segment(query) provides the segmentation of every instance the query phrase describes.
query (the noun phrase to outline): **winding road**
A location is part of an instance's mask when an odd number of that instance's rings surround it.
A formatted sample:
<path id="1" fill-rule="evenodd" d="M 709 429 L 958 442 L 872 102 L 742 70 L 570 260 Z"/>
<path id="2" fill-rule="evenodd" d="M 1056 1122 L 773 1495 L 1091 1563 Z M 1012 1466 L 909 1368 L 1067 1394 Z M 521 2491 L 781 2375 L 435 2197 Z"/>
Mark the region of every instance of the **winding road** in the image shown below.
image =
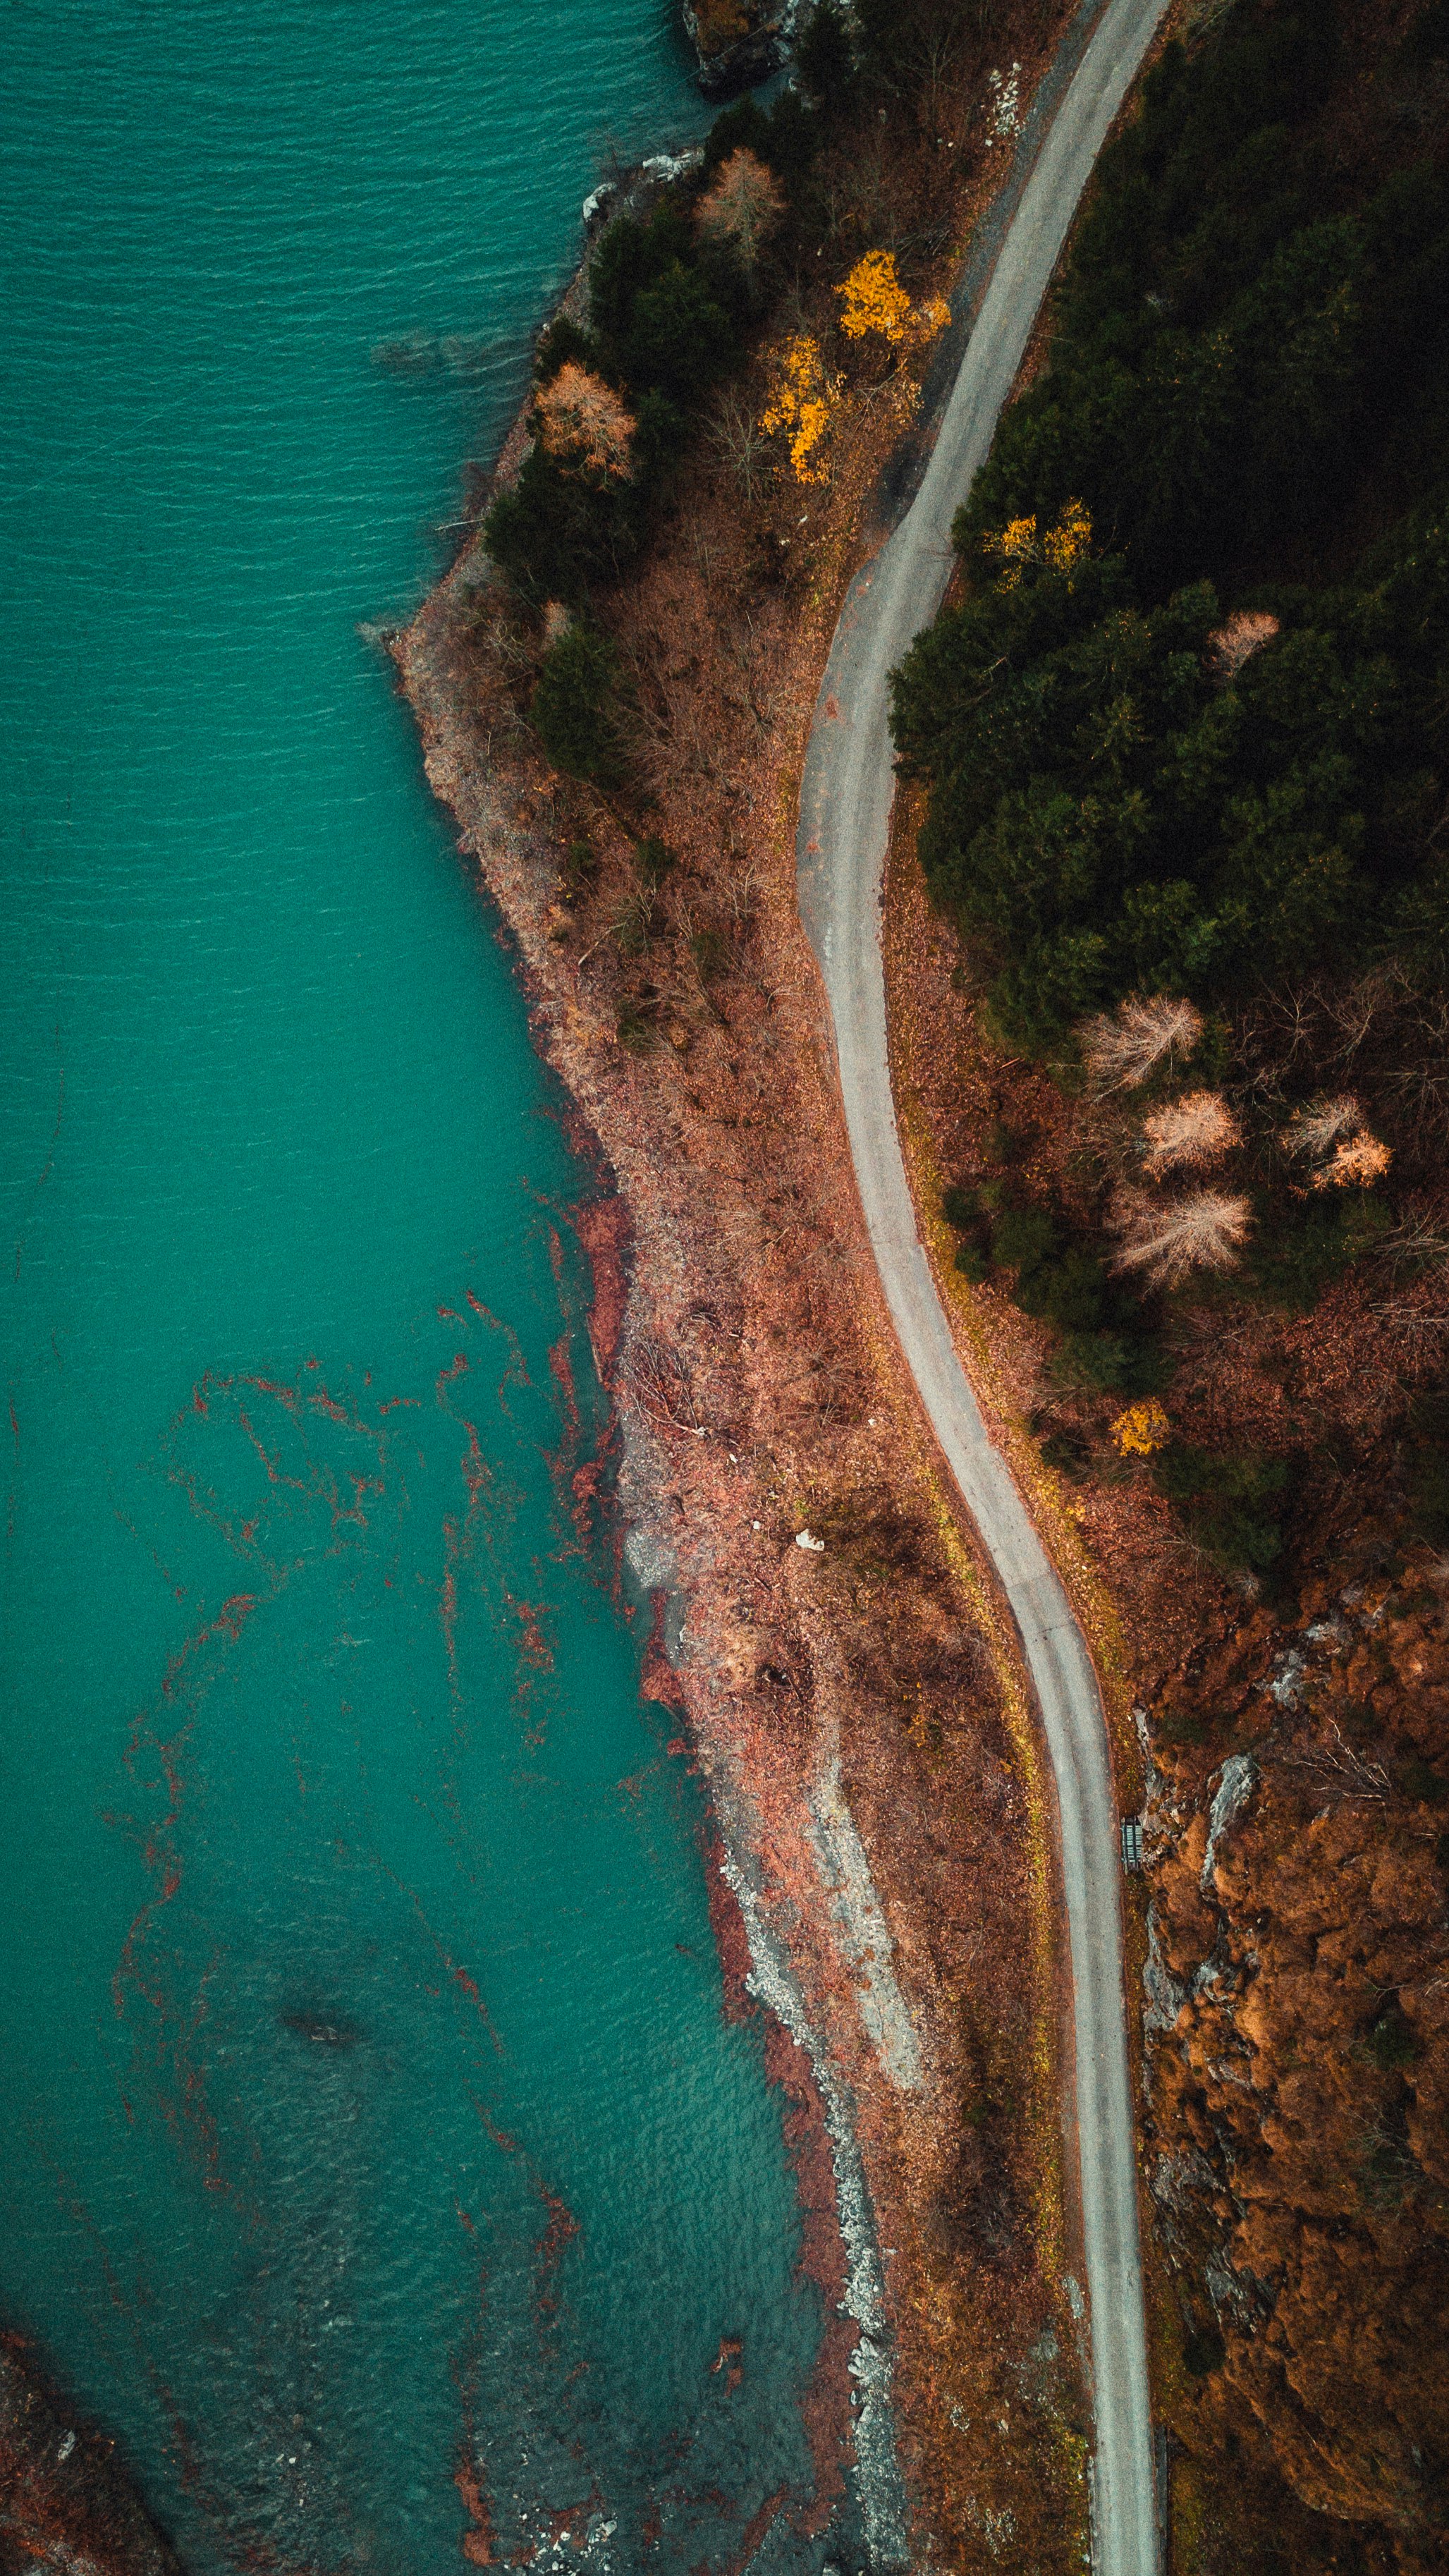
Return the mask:
<path id="1" fill-rule="evenodd" d="M 1094 2561 L 1099 2576 L 1158 2576 L 1157 2514 L 1124 1989 L 1118 1820 L 1105 1718 L 1088 1649 L 1006 1463 L 989 1440 L 919 1239 L 895 1118 L 889 1071 L 880 905 L 894 779 L 888 725 L 888 675 L 938 609 L 951 570 L 950 521 L 985 456 L 1092 165 L 1162 16 L 1165 0 L 1108 0 L 1058 101 L 1002 240 L 920 490 L 895 532 L 852 584 L 837 628 L 805 758 L 797 855 L 800 910 L 826 984 L 854 1168 L 874 1253 L 899 1340 L 941 1447 L 1000 1577 L 1024 1643 L 1056 1782 L 1072 1988 L 1076 2122 L 1095 2412 Z"/>

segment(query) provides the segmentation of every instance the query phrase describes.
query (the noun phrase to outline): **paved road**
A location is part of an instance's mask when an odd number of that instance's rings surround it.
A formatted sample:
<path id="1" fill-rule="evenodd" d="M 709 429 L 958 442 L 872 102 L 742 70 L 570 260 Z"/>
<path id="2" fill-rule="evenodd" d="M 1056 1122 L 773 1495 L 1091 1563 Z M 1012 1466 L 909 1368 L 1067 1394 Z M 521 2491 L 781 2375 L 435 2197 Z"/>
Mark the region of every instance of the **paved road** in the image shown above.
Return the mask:
<path id="1" fill-rule="evenodd" d="M 938 608 L 950 570 L 950 520 L 984 458 L 1088 174 L 1161 16 L 1165 0 L 1110 0 L 1056 111 L 1003 242 L 919 494 L 893 536 L 852 585 L 835 637 L 806 756 L 798 847 L 800 908 L 829 993 L 848 1131 L 869 1234 L 901 1344 L 949 1465 L 996 1565 L 1018 1623 L 1037 1692 L 1058 1795 L 1075 2032 L 1075 2102 L 1095 2402 L 1094 2560 L 1100 2576 L 1157 2576 L 1158 2556 L 1133 2119 L 1124 2016 L 1118 1819 L 1107 1734 L 1095 1676 L 1082 1635 L 1005 1462 L 989 1442 L 918 1239 L 890 1089 L 879 905 L 893 783 L 887 723 L 887 676 Z"/>

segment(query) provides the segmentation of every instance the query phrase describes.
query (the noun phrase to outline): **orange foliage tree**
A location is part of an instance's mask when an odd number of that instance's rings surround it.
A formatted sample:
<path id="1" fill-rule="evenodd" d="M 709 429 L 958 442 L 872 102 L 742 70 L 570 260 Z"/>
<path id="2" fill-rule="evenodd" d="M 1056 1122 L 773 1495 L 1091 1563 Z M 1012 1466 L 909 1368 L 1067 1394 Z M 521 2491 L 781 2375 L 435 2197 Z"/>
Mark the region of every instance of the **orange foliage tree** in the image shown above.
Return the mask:
<path id="1" fill-rule="evenodd" d="M 784 196 L 771 170 L 746 147 L 739 147 L 724 161 L 710 189 L 701 197 L 696 214 L 697 229 L 704 238 L 732 247 L 747 275 L 753 280 L 763 245 L 784 210 Z"/>
<path id="2" fill-rule="evenodd" d="M 1392 1158 L 1391 1149 L 1368 1130 L 1359 1100 L 1351 1094 L 1314 1101 L 1296 1112 L 1282 1132 L 1282 1141 L 1289 1153 L 1316 1166 L 1311 1173 L 1311 1186 L 1318 1191 L 1332 1187 L 1369 1187 L 1385 1173 Z"/>
<path id="3" fill-rule="evenodd" d="M 540 391 L 535 405 L 543 448 L 567 465 L 622 478 L 630 472 L 635 421 L 613 389 L 598 376 L 571 360 Z"/>
<path id="4" fill-rule="evenodd" d="M 1200 1089 L 1166 1104 L 1148 1116 L 1143 1126 L 1148 1149 L 1143 1168 L 1154 1179 L 1175 1168 L 1186 1166 L 1202 1168 L 1216 1161 L 1243 1141 L 1239 1122 L 1219 1093 Z"/>

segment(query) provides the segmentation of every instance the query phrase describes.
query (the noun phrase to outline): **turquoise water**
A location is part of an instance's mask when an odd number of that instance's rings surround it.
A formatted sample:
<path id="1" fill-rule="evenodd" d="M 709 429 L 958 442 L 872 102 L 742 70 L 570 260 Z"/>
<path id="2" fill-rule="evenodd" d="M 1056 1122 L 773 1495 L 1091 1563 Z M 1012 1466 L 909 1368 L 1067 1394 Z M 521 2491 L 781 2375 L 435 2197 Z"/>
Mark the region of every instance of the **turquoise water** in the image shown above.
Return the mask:
<path id="1" fill-rule="evenodd" d="M 410 2571 L 456 2564 L 466 2519 L 454 2473 L 476 2462 L 500 2549 L 550 2564 L 724 2568 L 769 2496 L 788 2491 L 753 2566 L 819 2565 L 798 2527 L 811 2473 L 800 2408 L 821 2326 L 759 2025 L 728 2021 L 706 1907 L 699 1792 L 637 1688 L 646 1620 L 616 1582 L 608 1531 L 576 1525 L 572 1477 L 608 1432 L 582 1322 L 587 1276 L 566 1212 L 582 1191 L 502 947 L 426 796 L 410 722 L 359 622 L 404 611 L 435 571 L 467 454 L 486 455 L 523 381 L 527 331 L 574 255 L 577 209 L 605 151 L 680 137 L 703 121 L 661 0 L 10 0 L 3 57 L 4 765 L 6 1539 L 4 1813 L 6 2188 L 0 2213 L 0 2318 L 37 2336 L 73 2396 L 112 2429 L 190 2567 Z M 724 2335 L 743 2338 L 743 2384 L 711 2369 Z"/>

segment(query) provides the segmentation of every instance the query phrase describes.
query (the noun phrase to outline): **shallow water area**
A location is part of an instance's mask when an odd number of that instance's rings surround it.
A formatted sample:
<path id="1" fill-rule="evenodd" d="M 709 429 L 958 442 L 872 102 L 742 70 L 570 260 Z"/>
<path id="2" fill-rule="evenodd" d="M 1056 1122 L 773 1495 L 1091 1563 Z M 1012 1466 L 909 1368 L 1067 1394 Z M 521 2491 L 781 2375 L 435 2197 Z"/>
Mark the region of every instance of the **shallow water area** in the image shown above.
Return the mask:
<path id="1" fill-rule="evenodd" d="M 73 2398 L 113 2433 L 188 2567 L 410 2571 L 496 2556 L 558 2566 L 814 2568 L 804 2399 L 821 2328 L 760 2020 L 729 2020 L 705 1900 L 703 1799 L 639 1683 L 649 1615 L 618 1576 L 605 1518 L 611 1433 L 584 1326 L 589 1275 L 567 1211 L 584 1191 L 505 951 L 427 796 L 412 728 L 365 623 L 405 613 L 444 559 L 466 454 L 488 457 L 525 381 L 528 333 L 577 253 L 577 212 L 604 154 L 681 141 L 705 122 L 664 7 L 645 0 L 462 9 L 438 0 L 17 0 L 0 69 L 3 121 L 6 646 L 4 1323 L 9 1413 L 3 1654 L 8 2188 L 0 2209 L 0 2321 L 35 2336 Z"/>

